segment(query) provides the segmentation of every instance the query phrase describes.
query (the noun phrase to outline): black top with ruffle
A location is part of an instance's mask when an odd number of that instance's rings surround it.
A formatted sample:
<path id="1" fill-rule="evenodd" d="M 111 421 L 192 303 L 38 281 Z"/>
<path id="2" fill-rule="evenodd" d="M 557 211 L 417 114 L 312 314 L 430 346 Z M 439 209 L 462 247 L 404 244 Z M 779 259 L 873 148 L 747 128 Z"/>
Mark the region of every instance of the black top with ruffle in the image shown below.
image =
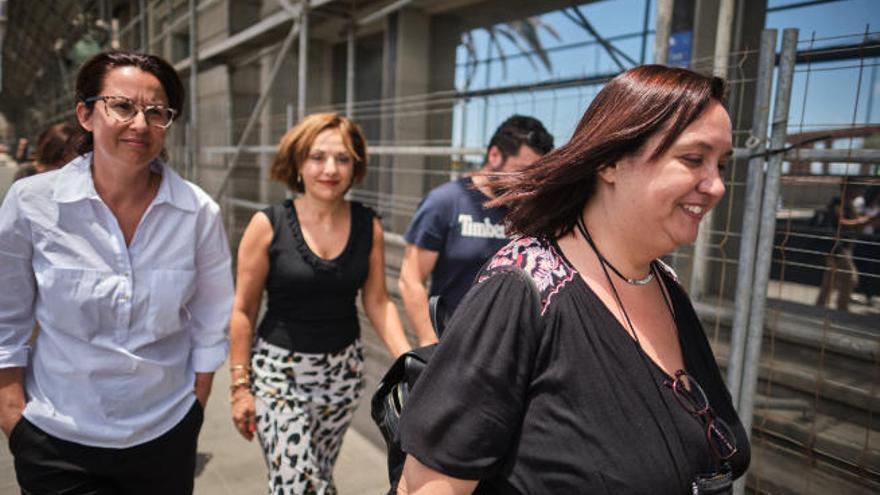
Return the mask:
<path id="1" fill-rule="evenodd" d="M 270 266 L 266 281 L 267 311 L 258 328 L 258 335 L 269 343 L 292 351 L 310 353 L 332 353 L 347 347 L 359 337 L 359 326 L 355 298 L 367 279 L 372 241 L 374 211 L 357 202 L 351 202 L 351 226 L 348 241 L 342 253 L 334 259 L 324 259 L 315 254 L 305 241 L 292 200 L 262 210 L 273 224 L 274 235 L 269 250 Z"/>

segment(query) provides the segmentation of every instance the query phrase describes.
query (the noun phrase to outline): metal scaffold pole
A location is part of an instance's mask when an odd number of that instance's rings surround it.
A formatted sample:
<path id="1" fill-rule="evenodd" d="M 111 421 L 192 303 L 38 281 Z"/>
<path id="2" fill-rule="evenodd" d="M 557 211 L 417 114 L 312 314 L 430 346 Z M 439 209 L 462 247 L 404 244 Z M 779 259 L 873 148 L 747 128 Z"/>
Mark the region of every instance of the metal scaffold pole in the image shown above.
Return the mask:
<path id="1" fill-rule="evenodd" d="M 757 74 L 755 102 L 750 137 L 746 144 L 753 157 L 748 160 L 744 211 L 737 269 L 733 323 L 727 372 L 727 384 L 736 407 L 739 409 L 740 388 L 742 379 L 743 360 L 754 269 L 755 248 L 757 241 L 757 228 L 760 212 L 764 175 L 763 169 L 772 85 L 777 33 L 774 28 L 762 31 Z"/>
<path id="2" fill-rule="evenodd" d="M 138 5 L 140 16 L 139 21 L 140 51 L 146 53 L 150 51 L 149 47 L 148 32 L 148 16 L 146 0 L 140 0 Z"/>
<path id="3" fill-rule="evenodd" d="M 709 266 L 709 248 L 711 244 L 712 232 L 715 225 L 715 209 L 708 212 L 702 221 L 702 226 L 699 231 L 694 247 L 689 288 L 692 299 L 701 300 L 706 287 L 706 276 Z M 722 0 L 719 11 L 717 25 L 713 63 L 713 74 L 723 79 L 727 79 L 730 49 L 731 33 L 734 16 L 734 0 Z"/>
<path id="4" fill-rule="evenodd" d="M 656 24 L 654 46 L 654 58 L 653 62 L 657 64 L 666 64 L 667 60 L 672 19 L 673 0 L 657 0 L 657 7 Z"/>
<path id="5" fill-rule="evenodd" d="M 713 75 L 723 78 L 727 78 L 730 53 L 732 29 L 734 18 L 734 8 L 735 0 L 721 0 L 718 17 L 713 64 Z"/>
<path id="6" fill-rule="evenodd" d="M 219 200 L 225 191 L 232 173 L 236 167 L 246 141 L 266 103 L 271 89 L 283 63 L 284 59 L 289 53 L 293 43 L 296 38 L 299 31 L 299 20 L 295 19 L 277 55 L 267 81 L 254 108 L 238 141 L 235 152 L 230 159 L 222 177 L 221 177 L 218 189 L 213 196 L 215 200 Z"/>
<path id="7" fill-rule="evenodd" d="M 297 63 L 298 67 L 297 115 L 298 120 L 304 119 L 306 112 L 306 107 L 308 64 L 308 2 L 303 0 L 300 18 L 298 57 Z"/>
<path id="8" fill-rule="evenodd" d="M 755 396 L 759 374 L 759 363 L 763 334 L 767 292 L 772 260 L 776 221 L 777 203 L 779 195 L 783 154 L 776 152 L 771 155 L 768 162 L 763 198 L 755 267 L 754 285 L 751 296 L 751 305 L 739 405 L 739 415 L 746 433 L 751 434 Z M 789 28 L 783 31 L 782 51 L 776 90 L 770 145 L 771 151 L 784 149 L 785 143 L 797 48 L 798 30 Z M 744 477 L 737 482 L 737 492 L 744 493 Z"/>
<path id="9" fill-rule="evenodd" d="M 356 27 L 353 21 L 349 26 L 347 31 L 346 74 L 346 88 L 345 113 L 348 118 L 353 118 L 355 94 L 355 31 Z"/>
<path id="10" fill-rule="evenodd" d="M 199 153 L 198 142 L 199 129 L 198 124 L 198 29 L 198 22 L 196 6 L 196 0 L 189 0 L 189 48 L 191 64 L 189 71 L 190 113 L 189 117 L 190 129 L 190 133 L 188 143 L 189 160 L 190 168 L 187 172 L 187 178 L 191 180 L 195 179 L 197 174 Z"/>

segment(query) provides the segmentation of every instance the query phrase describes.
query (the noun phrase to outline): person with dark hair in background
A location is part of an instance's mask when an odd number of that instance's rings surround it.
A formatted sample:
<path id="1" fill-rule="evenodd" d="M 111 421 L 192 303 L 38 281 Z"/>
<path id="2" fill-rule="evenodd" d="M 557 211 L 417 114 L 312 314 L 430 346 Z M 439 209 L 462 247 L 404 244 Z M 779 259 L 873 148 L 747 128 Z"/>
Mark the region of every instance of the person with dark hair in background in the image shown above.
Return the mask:
<path id="1" fill-rule="evenodd" d="M 725 190 L 722 175 L 732 155 L 731 121 L 723 105 L 725 82 L 684 69 L 652 65 L 633 68 L 614 78 L 597 94 L 568 142 L 518 174 L 498 180 L 505 191 L 493 203 L 509 205 L 508 225 L 518 236 L 489 261 L 459 307 L 407 401 L 400 420 L 402 447 L 408 454 L 397 492 L 412 494 L 465 494 L 732 493 L 732 479 L 744 474 L 751 458 L 748 441 L 697 315 L 675 274 L 658 259 L 679 246 L 694 242 L 701 219 L 721 198 Z"/>
<path id="2" fill-rule="evenodd" d="M 41 173 L 57 169 L 61 167 L 77 156 L 77 152 L 74 141 L 77 136 L 77 129 L 70 122 L 62 122 L 53 125 L 44 130 L 38 137 L 34 163 L 38 173 Z"/>
<path id="3" fill-rule="evenodd" d="M 14 183 L 0 208 L 0 365 L 0 427 L 8 439 L 22 493 L 191 494 L 193 489 L 197 439 L 215 370 L 225 361 L 227 350 L 227 328 L 233 294 L 229 248 L 217 204 L 197 186 L 182 179 L 160 159 L 168 129 L 184 105 L 184 88 L 172 65 L 155 56 L 124 51 L 110 51 L 96 55 L 80 68 L 76 83 L 76 117 L 84 131 L 78 144 L 79 156 L 60 169 Z M 32 348 L 28 343 L 35 321 L 41 329 Z"/>
<path id="4" fill-rule="evenodd" d="M 515 115 L 506 120 L 498 127 L 489 143 L 483 167 L 478 171 L 461 179 L 444 184 L 430 191 L 420 204 L 404 237 L 407 243 L 399 275 L 399 287 L 405 309 L 422 346 L 438 341 L 429 316 L 428 301 L 430 296 L 440 296 L 447 315 L 453 313 L 484 263 L 509 240 L 503 224 L 506 207 L 502 206 L 488 208 L 483 205 L 500 192 L 493 175 L 514 172 L 532 163 L 553 148 L 553 138 L 539 121 L 531 117 Z M 430 291 L 426 286 L 429 275 L 431 279 Z"/>
<path id="5" fill-rule="evenodd" d="M 308 115 L 282 137 L 270 175 L 300 195 L 256 213 L 245 230 L 239 247 L 235 302 L 231 323 L 232 417 L 238 432 L 249 441 L 256 431 L 268 466 L 268 494 L 334 494 L 333 468 L 363 388 L 363 352 L 356 299 L 359 292 L 365 314 L 394 358 L 410 349 L 395 306 L 386 291 L 383 231 L 374 210 L 344 198 L 347 191 L 367 174 L 367 146 L 360 127 L 348 118 L 330 112 Z M 267 309 L 260 325 L 256 325 L 264 288 L 267 294 Z"/>
<path id="6" fill-rule="evenodd" d="M 78 155 L 73 142 L 77 132 L 76 128 L 70 122 L 62 122 L 50 126 L 41 133 L 37 141 L 36 158 L 31 162 L 20 166 L 15 176 L 15 180 L 60 168 Z"/>

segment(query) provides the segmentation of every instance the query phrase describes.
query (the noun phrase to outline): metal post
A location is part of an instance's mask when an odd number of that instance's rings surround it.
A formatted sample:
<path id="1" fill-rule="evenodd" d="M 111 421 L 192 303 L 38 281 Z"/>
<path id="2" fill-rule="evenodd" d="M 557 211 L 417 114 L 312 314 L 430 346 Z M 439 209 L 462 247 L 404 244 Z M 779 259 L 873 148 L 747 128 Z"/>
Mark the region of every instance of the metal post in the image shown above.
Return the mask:
<path id="1" fill-rule="evenodd" d="M 671 32 L 672 15 L 673 7 L 673 0 L 657 0 L 657 11 L 655 35 L 654 48 L 654 63 L 659 64 L 666 64 L 668 57 L 669 40 Z"/>
<path id="2" fill-rule="evenodd" d="M 286 107 L 286 129 L 290 129 L 294 126 L 295 122 L 294 106 L 289 102 Z M 285 199 L 291 199 L 294 197 L 294 193 L 288 186 L 285 190 Z"/>
<path id="3" fill-rule="evenodd" d="M 703 227 L 700 229 L 694 246 L 689 290 L 692 298 L 696 300 L 701 299 L 705 288 L 705 280 L 708 269 L 708 255 L 712 230 L 715 220 L 715 210 L 711 210 L 702 220 Z M 713 64 L 713 74 L 721 78 L 727 78 L 731 32 L 733 20 L 733 14 L 734 0 L 721 0 L 718 17 Z"/>
<path id="4" fill-rule="evenodd" d="M 650 10 L 651 0 L 645 0 L 645 7 L 643 21 L 643 25 L 641 35 L 641 46 L 640 53 L 639 64 L 646 64 L 646 55 L 649 24 Z"/>
<path id="5" fill-rule="evenodd" d="M 752 410 L 754 402 L 754 392 L 757 383 L 760 353 L 763 331 L 767 289 L 771 265 L 776 221 L 776 214 L 783 157 L 782 153 L 773 153 L 768 162 L 757 249 L 757 258 L 755 266 L 755 276 L 752 293 L 746 352 L 744 362 L 743 377 L 740 401 L 740 414 L 743 425 L 748 433 L 752 422 Z M 783 149 L 785 142 L 794 70 L 796 59 L 798 29 L 788 28 L 783 31 L 782 54 L 774 104 L 774 112 L 770 143 L 771 150 Z"/>
<path id="6" fill-rule="evenodd" d="M 775 153 L 769 158 L 764 193 L 755 270 L 755 281 L 752 294 L 747 343 L 740 400 L 739 415 L 746 433 L 750 436 L 753 417 L 755 394 L 759 373 L 759 361 L 763 336 L 767 289 L 771 267 L 779 190 L 783 157 L 782 153 Z M 770 142 L 771 150 L 784 148 L 797 49 L 798 29 L 788 28 L 783 31 L 782 53 L 777 84 L 771 137 Z M 745 478 L 743 477 L 735 484 L 735 490 L 739 495 L 745 492 Z"/>
<path id="7" fill-rule="evenodd" d="M 270 92 L 284 59 L 288 54 L 295 38 L 299 30 L 299 21 L 295 20 L 277 55 L 268 79 L 252 112 L 240 137 L 234 153 L 228 163 L 228 166 L 221 178 L 217 192 L 213 196 L 215 200 L 219 200 L 226 188 L 229 180 L 233 171 L 237 165 L 239 159 L 244 145 L 247 139 L 266 103 Z"/>
<path id="8" fill-rule="evenodd" d="M 192 146 L 191 144 L 193 135 L 190 121 L 185 123 L 184 130 L 184 146 L 186 150 L 184 158 L 184 164 L 182 176 L 188 179 L 190 171 L 193 167 L 192 161 L 194 156 L 191 152 Z"/>
<path id="9" fill-rule="evenodd" d="M 734 0 L 721 0 L 718 17 L 713 64 L 713 71 L 714 75 L 723 78 L 727 77 L 730 52 L 732 27 L 734 19 Z"/>
<path id="10" fill-rule="evenodd" d="M 198 40 L 196 0 L 189 0 L 189 48 L 191 64 L 189 70 L 190 114 L 189 119 L 191 136 L 189 142 L 190 168 L 187 174 L 188 179 L 193 180 L 196 178 L 198 167 L 198 136 L 199 132 L 198 119 Z"/>
<path id="11" fill-rule="evenodd" d="M 743 360 L 754 269 L 755 246 L 757 241 L 757 228 L 760 211 L 764 175 L 763 168 L 772 84 L 777 34 L 775 28 L 762 31 L 759 57 L 751 135 L 746 144 L 755 157 L 748 160 L 744 210 L 736 282 L 733 323 L 727 372 L 727 384 L 735 406 L 739 409 L 740 388 L 742 379 Z"/>
<path id="12" fill-rule="evenodd" d="M 285 122 L 287 130 L 291 129 L 294 125 L 295 122 L 294 117 L 294 108 L 292 104 L 287 104 L 286 109 L 286 118 Z"/>
<path id="13" fill-rule="evenodd" d="M 346 88 L 345 113 L 348 118 L 353 118 L 355 94 L 355 27 L 354 21 L 348 26 L 347 37 L 346 79 Z"/>
<path id="14" fill-rule="evenodd" d="M 147 53 L 150 51 L 148 37 L 148 16 L 146 0 L 139 0 L 139 6 L 140 18 L 139 22 L 140 42 L 140 52 Z"/>
<path id="15" fill-rule="evenodd" d="M 298 70 L 297 115 L 299 120 L 303 119 L 306 114 L 307 69 L 308 63 L 308 2 L 303 0 L 300 18 L 299 43 Z"/>

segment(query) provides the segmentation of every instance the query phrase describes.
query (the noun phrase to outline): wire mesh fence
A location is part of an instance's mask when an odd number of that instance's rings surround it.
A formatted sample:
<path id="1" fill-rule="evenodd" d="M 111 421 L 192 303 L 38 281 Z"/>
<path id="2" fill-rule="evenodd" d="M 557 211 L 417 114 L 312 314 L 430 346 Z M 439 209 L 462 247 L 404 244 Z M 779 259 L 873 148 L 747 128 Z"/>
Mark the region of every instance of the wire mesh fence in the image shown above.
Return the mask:
<path id="1" fill-rule="evenodd" d="M 843 38 L 798 41 L 791 81 L 780 83 L 774 48 L 764 79 L 759 78 L 760 50 L 731 54 L 728 74 L 736 159 L 729 172 L 726 197 L 704 225 L 704 245 L 679 249 L 668 258 L 691 293 L 722 367 L 751 376 L 753 387 L 737 387 L 733 394 L 746 393 L 754 456 L 747 489 L 762 493 L 876 493 L 880 488 L 880 427 L 876 415 L 880 401 L 880 229 L 877 197 L 880 129 L 871 113 L 877 58 L 849 56 L 845 61 L 813 61 L 798 54 L 832 50 L 842 41 L 870 42 L 875 32 Z M 396 279 L 402 245 L 400 238 L 419 202 L 429 189 L 482 163 L 481 151 L 495 123 L 512 113 L 535 114 L 555 129 L 574 129 L 571 107 L 579 117 L 605 80 L 598 80 L 577 86 L 522 88 L 490 95 L 466 94 L 448 91 L 403 97 L 357 101 L 353 109 L 373 148 L 367 180 L 351 189 L 349 197 L 372 206 L 384 217 L 389 281 Z M 230 239 L 237 240 L 255 210 L 285 197 L 285 187 L 268 180 L 268 172 L 279 138 L 294 121 L 290 103 L 280 99 L 271 103 L 256 124 L 237 162 L 229 162 L 248 119 L 230 103 L 200 134 L 199 179 L 210 192 L 216 176 L 234 166 L 229 185 L 222 199 Z M 789 105 L 782 121 L 771 117 L 780 101 L 772 98 L 783 84 L 790 85 Z M 757 265 L 766 257 L 766 275 L 759 278 L 759 267 L 749 268 L 756 278 L 743 287 L 743 259 Z M 770 241 L 762 245 L 756 224 L 763 215 L 771 219 Z M 835 88 L 833 111 L 817 111 L 827 87 Z M 342 103 L 308 107 L 308 111 L 344 111 Z M 183 131 L 171 153 L 185 161 Z M 758 316 L 751 298 L 760 286 L 764 294 Z M 756 211 L 748 211 L 749 194 L 760 199 Z M 735 338 L 738 317 L 746 336 Z M 768 181 L 773 167 L 778 167 L 778 182 Z M 759 101 L 762 84 L 766 84 L 766 102 Z M 557 145 L 569 137 L 557 131 Z"/>

